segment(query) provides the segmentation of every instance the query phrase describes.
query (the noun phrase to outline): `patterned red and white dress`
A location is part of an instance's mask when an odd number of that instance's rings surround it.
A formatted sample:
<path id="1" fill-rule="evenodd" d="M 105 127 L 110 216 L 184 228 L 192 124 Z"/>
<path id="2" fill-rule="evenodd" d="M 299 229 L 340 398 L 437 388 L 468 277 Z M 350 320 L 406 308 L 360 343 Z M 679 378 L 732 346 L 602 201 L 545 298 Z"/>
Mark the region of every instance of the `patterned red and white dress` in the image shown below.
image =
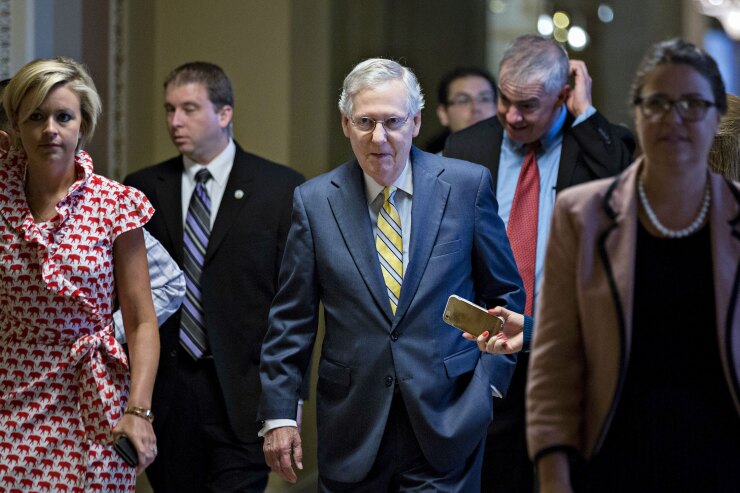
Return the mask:
<path id="1" fill-rule="evenodd" d="M 122 348 L 114 339 L 112 324 L 112 299 L 114 288 L 112 246 L 119 234 L 146 224 L 154 211 L 143 193 L 93 173 L 93 164 L 88 154 L 81 150 L 75 158 L 77 180 L 57 206 L 58 215 L 50 222 L 36 224 L 26 204 L 24 188 L 26 157 L 22 151 L 11 150 L 0 164 L 0 491 L 43 492 L 92 492 L 135 491 L 135 470 L 123 463 L 112 449 L 112 429 L 122 416 L 129 392 L 128 361 Z"/>

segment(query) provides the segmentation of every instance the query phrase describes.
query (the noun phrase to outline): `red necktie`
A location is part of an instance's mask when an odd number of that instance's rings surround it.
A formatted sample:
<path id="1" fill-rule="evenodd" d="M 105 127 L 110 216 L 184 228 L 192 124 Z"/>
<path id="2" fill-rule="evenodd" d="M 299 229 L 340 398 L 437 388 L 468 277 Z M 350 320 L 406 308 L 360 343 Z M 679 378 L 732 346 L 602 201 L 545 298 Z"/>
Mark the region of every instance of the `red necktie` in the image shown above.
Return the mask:
<path id="1" fill-rule="evenodd" d="M 531 143 L 523 161 L 508 222 L 507 232 L 514 255 L 516 263 L 524 285 L 526 296 L 526 303 L 524 313 L 531 316 L 533 312 L 533 306 L 537 240 L 538 212 L 540 183 L 536 155 L 538 142 Z"/>

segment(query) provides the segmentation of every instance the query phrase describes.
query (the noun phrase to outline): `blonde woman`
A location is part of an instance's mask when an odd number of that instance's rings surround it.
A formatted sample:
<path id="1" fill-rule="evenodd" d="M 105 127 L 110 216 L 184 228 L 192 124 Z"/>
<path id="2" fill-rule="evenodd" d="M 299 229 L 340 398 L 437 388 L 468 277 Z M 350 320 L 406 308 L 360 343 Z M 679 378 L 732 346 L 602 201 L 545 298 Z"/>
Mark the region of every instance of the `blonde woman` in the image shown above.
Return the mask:
<path id="1" fill-rule="evenodd" d="M 13 78 L 2 96 L 14 133 L 14 146 L 0 162 L 0 409 L 0 488 L 52 491 L 135 491 L 135 475 L 155 459 L 156 447 L 149 408 L 159 349 L 156 320 L 152 305 L 143 236 L 140 229 L 154 213 L 143 193 L 94 174 L 91 157 L 82 149 L 93 134 L 100 111 L 100 100 L 91 78 L 80 64 L 66 58 L 28 62 Z M 115 290 L 122 309 L 130 360 L 114 338 L 112 324 L 112 298 Z M 139 468 L 130 467 L 111 449 L 115 438 L 125 434 L 135 447 Z"/>

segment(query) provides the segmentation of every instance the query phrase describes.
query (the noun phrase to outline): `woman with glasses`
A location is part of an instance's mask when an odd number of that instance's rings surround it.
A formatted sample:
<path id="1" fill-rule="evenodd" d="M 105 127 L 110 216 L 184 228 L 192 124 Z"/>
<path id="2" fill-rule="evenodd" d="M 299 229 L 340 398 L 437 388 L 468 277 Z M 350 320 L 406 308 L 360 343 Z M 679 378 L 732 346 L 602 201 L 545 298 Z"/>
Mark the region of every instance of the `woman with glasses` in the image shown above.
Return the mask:
<path id="1" fill-rule="evenodd" d="M 565 190 L 557 199 L 549 243 L 531 357 L 527 399 L 528 446 L 537 466 L 541 492 L 596 491 L 740 491 L 740 312 L 737 299 L 740 282 L 740 185 L 708 171 L 708 154 L 721 117 L 727 106 L 724 86 L 713 58 L 694 46 L 678 39 L 655 44 L 640 64 L 632 89 L 635 125 L 643 153 L 621 176 Z"/>

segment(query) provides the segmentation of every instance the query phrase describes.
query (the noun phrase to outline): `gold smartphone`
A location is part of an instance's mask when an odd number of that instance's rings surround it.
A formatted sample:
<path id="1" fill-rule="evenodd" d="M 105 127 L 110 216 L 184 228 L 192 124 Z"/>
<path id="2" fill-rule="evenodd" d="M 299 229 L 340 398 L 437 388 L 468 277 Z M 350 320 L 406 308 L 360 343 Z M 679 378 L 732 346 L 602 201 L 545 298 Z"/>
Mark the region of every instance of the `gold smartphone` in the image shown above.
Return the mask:
<path id="1" fill-rule="evenodd" d="M 443 314 L 443 320 L 448 324 L 476 336 L 480 336 L 483 332 L 488 331 L 491 336 L 498 333 L 503 329 L 503 319 L 491 314 L 485 309 L 467 300 L 456 295 L 450 295 Z"/>

